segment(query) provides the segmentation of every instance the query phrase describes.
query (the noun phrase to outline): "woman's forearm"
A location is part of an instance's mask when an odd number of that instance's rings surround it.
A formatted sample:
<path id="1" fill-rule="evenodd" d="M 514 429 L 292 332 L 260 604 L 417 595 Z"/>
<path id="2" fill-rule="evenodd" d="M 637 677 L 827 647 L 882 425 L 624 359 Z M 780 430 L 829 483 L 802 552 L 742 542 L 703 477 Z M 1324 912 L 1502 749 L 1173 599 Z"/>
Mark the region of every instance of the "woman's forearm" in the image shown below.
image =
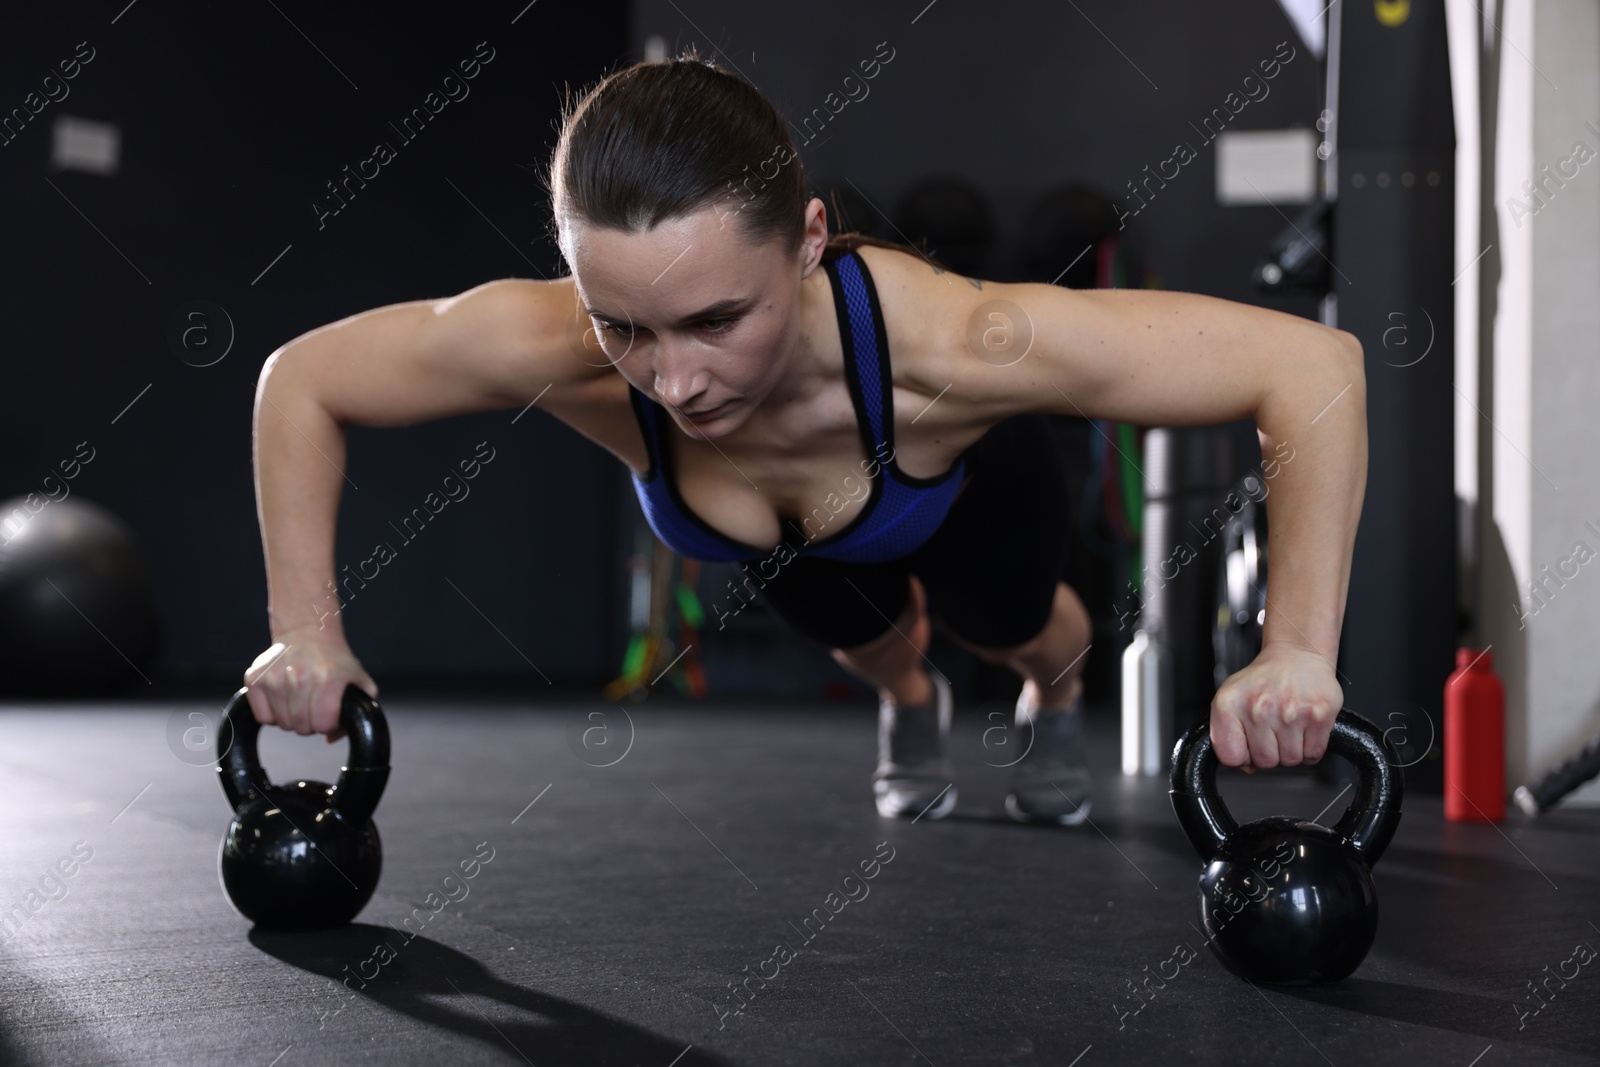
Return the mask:
<path id="1" fill-rule="evenodd" d="M 1365 491 L 1368 456 L 1365 379 L 1361 346 L 1351 334 L 1337 332 L 1332 350 L 1296 359 L 1267 394 L 1256 415 L 1268 485 L 1268 582 L 1263 647 L 1284 643 L 1311 650 L 1336 663 L 1349 582 L 1352 554 Z"/>
<path id="2" fill-rule="evenodd" d="M 340 496 L 345 480 L 346 444 L 342 426 L 318 401 L 302 372 L 302 361 L 315 358 L 319 335 L 312 334 L 285 345 L 268 360 L 258 382 L 254 418 L 254 454 L 257 506 L 267 573 L 269 623 L 274 643 L 287 630 L 313 627 L 321 635 L 343 641 L 339 599 L 334 584 L 334 539 Z"/>

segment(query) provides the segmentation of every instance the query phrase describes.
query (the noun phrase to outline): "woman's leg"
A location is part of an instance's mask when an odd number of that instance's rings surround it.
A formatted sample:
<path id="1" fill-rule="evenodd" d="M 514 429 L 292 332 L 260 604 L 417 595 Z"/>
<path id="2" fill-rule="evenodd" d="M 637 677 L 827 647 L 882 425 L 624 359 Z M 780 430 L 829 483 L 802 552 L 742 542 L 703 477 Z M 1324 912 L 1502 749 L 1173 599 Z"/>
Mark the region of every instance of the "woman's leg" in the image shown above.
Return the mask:
<path id="1" fill-rule="evenodd" d="M 908 574 L 905 578 L 910 590 L 905 607 L 888 631 L 868 643 L 831 650 L 835 661 L 879 690 L 878 764 L 873 776 L 875 806 L 884 818 L 941 819 L 953 809 L 957 795 L 945 749 L 953 711 L 949 683 L 941 676 L 933 675 L 925 655 L 932 633 L 921 581 Z"/>
<path id="2" fill-rule="evenodd" d="M 933 698 L 933 686 L 928 673 L 929 666 L 925 655 L 931 636 L 931 624 L 926 611 L 926 597 L 920 582 L 913 576 L 908 576 L 911 591 L 905 609 L 885 633 L 865 644 L 831 650 L 832 657 L 845 668 L 878 690 L 880 697 L 902 706 L 916 706 L 928 703 Z"/>
<path id="3" fill-rule="evenodd" d="M 951 637 L 987 663 L 1011 668 L 1024 678 L 1022 701 L 1026 706 L 1044 710 L 1067 709 L 1077 702 L 1083 687 L 1081 677 L 1091 634 L 1090 618 L 1081 600 L 1067 583 L 1057 582 L 1050 616 L 1043 630 L 1025 643 L 1006 648 L 979 646 L 951 632 Z"/>
<path id="4" fill-rule="evenodd" d="M 1081 659 L 1090 638 L 1090 620 L 1081 600 L 1063 581 L 1071 528 L 1067 476 L 1054 433 L 1045 415 L 1025 415 L 1005 420 L 991 429 L 969 454 L 970 481 L 952 506 L 938 532 L 909 558 L 911 570 L 925 582 L 931 613 L 954 640 L 989 663 L 1008 667 L 1021 675 L 1030 707 L 1067 708 L 1080 690 Z"/>
<path id="5" fill-rule="evenodd" d="M 944 748 L 952 713 L 949 684 L 934 672 L 924 656 L 932 635 L 924 590 L 903 561 L 866 565 L 802 558 L 794 561 L 762 591 L 770 605 L 794 628 L 828 647 L 837 662 L 879 691 L 878 764 L 873 776 L 874 803 L 881 816 L 939 819 L 952 809 L 957 798 Z"/>
<path id="6" fill-rule="evenodd" d="M 911 557 L 912 571 L 926 582 L 930 611 L 952 638 L 992 664 L 1009 666 L 1024 679 L 1015 714 L 1017 758 L 1001 765 L 1014 768 L 1007 809 L 1014 819 L 1073 825 L 1088 817 L 1090 782 L 1084 759 L 1081 673 L 1092 632 L 1088 615 L 1077 595 L 1062 580 L 1071 528 L 1065 469 L 1048 419 L 1024 415 L 999 424 L 980 443 L 973 464 L 973 478 L 935 536 Z"/>

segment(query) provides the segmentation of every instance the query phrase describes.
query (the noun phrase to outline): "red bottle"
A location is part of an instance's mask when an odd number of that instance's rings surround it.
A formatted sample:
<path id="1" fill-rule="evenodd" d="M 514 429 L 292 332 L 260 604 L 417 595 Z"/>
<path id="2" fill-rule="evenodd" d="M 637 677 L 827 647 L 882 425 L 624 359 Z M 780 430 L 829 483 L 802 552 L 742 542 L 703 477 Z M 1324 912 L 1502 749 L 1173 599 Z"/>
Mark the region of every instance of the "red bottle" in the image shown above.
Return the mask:
<path id="1" fill-rule="evenodd" d="M 1492 654 L 1487 650 L 1463 647 L 1457 650 L 1457 668 L 1449 677 L 1444 692 L 1444 813 L 1447 821 L 1500 822 L 1504 815 L 1504 692 L 1502 682 L 1493 671 Z"/>

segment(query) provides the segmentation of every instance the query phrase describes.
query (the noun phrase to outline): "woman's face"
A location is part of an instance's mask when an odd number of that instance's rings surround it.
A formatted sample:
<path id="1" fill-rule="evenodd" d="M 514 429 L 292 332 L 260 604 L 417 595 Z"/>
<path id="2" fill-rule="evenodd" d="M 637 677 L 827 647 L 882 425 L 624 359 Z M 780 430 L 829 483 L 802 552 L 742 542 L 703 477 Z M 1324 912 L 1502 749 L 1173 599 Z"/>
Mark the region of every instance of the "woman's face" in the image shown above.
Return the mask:
<path id="1" fill-rule="evenodd" d="M 661 403 L 685 432 L 699 438 L 723 437 L 737 429 L 782 379 L 798 342 L 803 278 L 813 270 L 819 245 L 808 225 L 807 240 L 793 257 L 775 240 L 753 246 L 740 233 L 732 215 L 709 206 L 698 213 L 664 221 L 652 230 L 632 234 L 573 221 L 562 227 L 562 247 L 573 273 L 581 313 L 589 315 L 606 356 L 632 386 Z M 818 214 L 824 241 L 827 234 L 820 201 L 814 199 L 807 207 L 807 221 Z"/>

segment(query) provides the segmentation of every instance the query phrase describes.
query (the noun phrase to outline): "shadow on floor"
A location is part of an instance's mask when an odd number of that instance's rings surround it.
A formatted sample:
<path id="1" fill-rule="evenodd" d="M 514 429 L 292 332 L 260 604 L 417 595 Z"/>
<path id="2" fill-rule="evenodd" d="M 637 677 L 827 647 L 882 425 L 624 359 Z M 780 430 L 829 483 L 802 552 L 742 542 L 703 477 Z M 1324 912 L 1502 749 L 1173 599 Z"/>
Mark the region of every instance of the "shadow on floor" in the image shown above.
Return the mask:
<path id="1" fill-rule="evenodd" d="M 1592 1057 L 1596 1045 L 1591 1014 L 1582 1003 L 1568 1002 L 1566 1012 L 1560 1000 L 1553 997 L 1546 1010 L 1520 1019 L 1523 1027 L 1519 1032 L 1517 1006 L 1509 1000 L 1367 979 L 1353 976 L 1333 986 L 1293 988 L 1273 987 L 1275 991 L 1318 1005 L 1336 1007 L 1373 1017 L 1477 1036 L 1494 1043 L 1528 1046 Z"/>
<path id="2" fill-rule="evenodd" d="M 0 1017 L 0 1062 L 15 1067 L 30 1067 L 37 1062 L 41 1064 L 47 1061 L 28 1059 L 24 1053 L 22 1046 L 13 1042 L 10 1032 L 14 1027 L 10 1019 Z M 23 1029 L 18 1024 L 15 1029 Z"/>
<path id="3" fill-rule="evenodd" d="M 306 933 L 251 931 L 249 941 L 263 952 L 300 969 L 343 983 L 335 1000 L 361 996 L 424 1023 L 513 1051 L 530 1062 L 558 1062 L 578 1064 L 673 1063 L 678 1067 L 730 1067 L 730 1061 L 649 1032 L 581 1005 L 500 979 L 468 955 L 419 935 L 408 939 L 393 929 L 367 924 L 355 924 L 335 930 Z M 488 998 L 523 1012 L 525 1019 L 493 1023 L 467 998 Z M 389 946 L 393 955 L 385 964 L 373 956 L 381 943 Z M 374 971 L 378 974 L 362 986 L 361 974 Z M 331 999 L 328 1020 L 339 1010 Z"/>

